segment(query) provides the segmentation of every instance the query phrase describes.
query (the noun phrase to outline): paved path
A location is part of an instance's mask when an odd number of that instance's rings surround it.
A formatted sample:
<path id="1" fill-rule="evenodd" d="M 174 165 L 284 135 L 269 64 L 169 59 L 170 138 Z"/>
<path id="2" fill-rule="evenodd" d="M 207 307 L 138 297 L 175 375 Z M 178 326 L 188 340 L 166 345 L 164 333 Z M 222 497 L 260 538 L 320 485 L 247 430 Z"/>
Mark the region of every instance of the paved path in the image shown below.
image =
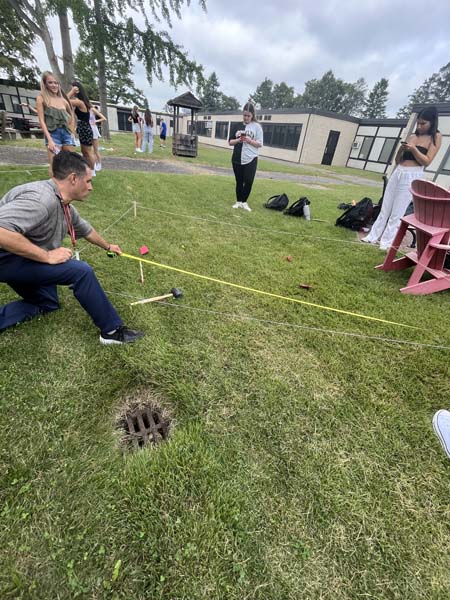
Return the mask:
<path id="1" fill-rule="evenodd" d="M 102 164 L 105 169 L 166 173 L 190 175 L 207 175 L 232 176 L 233 172 L 231 168 L 218 167 L 177 161 L 134 158 L 108 157 L 105 153 L 102 158 Z M 322 188 L 326 185 L 346 185 L 350 184 L 357 185 L 362 185 L 381 188 L 381 183 L 357 176 L 336 174 L 331 172 L 329 176 L 323 172 L 319 175 L 306 175 L 264 171 L 258 170 L 258 179 L 266 179 L 292 182 L 305 185 L 312 188 Z M 0 165 L 7 165 L 42 166 L 48 164 L 46 151 L 32 148 L 23 148 L 6 145 L 0 145 Z"/>

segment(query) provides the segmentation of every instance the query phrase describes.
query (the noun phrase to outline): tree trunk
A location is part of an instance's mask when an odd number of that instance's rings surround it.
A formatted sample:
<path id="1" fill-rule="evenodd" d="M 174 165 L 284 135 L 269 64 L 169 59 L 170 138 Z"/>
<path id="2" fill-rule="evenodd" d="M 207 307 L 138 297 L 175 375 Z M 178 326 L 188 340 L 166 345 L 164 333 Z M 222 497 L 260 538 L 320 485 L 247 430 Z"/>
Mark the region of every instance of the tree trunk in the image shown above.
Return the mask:
<path id="1" fill-rule="evenodd" d="M 53 42 L 51 34 L 48 28 L 43 9 L 41 4 L 39 0 L 36 0 L 36 9 L 38 24 L 40 28 L 41 33 L 41 37 L 44 43 L 51 68 L 53 73 L 57 79 L 61 82 L 63 76 L 60 70 L 57 57 L 53 47 Z"/>
<path id="2" fill-rule="evenodd" d="M 74 69 L 73 58 L 70 35 L 70 29 L 67 11 L 66 8 L 61 8 L 58 12 L 62 46 L 64 72 L 61 76 L 61 83 L 64 90 L 68 91 L 74 78 Z"/>
<path id="3" fill-rule="evenodd" d="M 106 72 L 106 63 L 104 41 L 105 32 L 104 30 L 101 11 L 101 6 L 102 0 L 94 0 L 94 5 L 96 25 L 96 32 L 95 47 L 98 69 L 98 76 L 99 96 L 101 111 L 108 118 L 107 99 Z M 109 140 L 110 138 L 110 134 L 108 121 L 104 121 L 102 124 L 102 137 Z"/>

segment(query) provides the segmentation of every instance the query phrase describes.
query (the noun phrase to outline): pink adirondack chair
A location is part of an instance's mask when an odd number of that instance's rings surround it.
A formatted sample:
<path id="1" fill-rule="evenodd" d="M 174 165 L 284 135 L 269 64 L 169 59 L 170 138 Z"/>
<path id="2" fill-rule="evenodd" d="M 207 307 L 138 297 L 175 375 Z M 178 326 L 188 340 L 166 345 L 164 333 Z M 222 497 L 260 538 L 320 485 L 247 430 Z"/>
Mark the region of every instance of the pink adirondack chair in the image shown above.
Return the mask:
<path id="1" fill-rule="evenodd" d="M 431 182 L 424 180 L 414 180 L 411 186 L 414 205 L 414 214 L 402 218 L 401 224 L 383 264 L 375 268 L 386 271 L 399 270 L 415 266 L 406 286 L 399 290 L 403 293 L 419 295 L 432 293 L 450 288 L 450 271 L 444 270 L 444 263 L 447 251 L 450 251 L 450 192 Z M 400 258 L 394 259 L 406 231 L 409 226 L 415 227 L 417 235 L 417 251 L 411 252 Z M 431 275 L 431 279 L 421 281 L 425 274 Z"/>

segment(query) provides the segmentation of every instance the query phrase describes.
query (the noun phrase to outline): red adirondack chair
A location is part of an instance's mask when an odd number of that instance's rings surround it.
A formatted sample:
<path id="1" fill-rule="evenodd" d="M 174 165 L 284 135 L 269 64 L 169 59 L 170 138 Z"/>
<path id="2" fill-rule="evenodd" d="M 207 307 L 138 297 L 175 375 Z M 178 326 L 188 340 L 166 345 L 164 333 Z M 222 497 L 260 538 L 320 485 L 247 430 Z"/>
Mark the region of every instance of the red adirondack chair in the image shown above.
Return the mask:
<path id="1" fill-rule="evenodd" d="M 415 266 L 406 286 L 399 290 L 403 293 L 419 295 L 432 293 L 450 288 L 450 271 L 444 269 L 444 263 L 447 251 L 450 251 L 450 192 L 432 182 L 424 180 L 414 180 L 411 186 L 414 205 L 414 214 L 402 218 L 400 227 L 388 252 L 384 263 L 375 268 L 386 271 L 399 270 Z M 395 257 L 402 240 L 409 226 L 415 227 L 417 235 L 417 250 L 397 259 Z M 427 280 L 421 281 L 425 274 L 432 275 Z"/>

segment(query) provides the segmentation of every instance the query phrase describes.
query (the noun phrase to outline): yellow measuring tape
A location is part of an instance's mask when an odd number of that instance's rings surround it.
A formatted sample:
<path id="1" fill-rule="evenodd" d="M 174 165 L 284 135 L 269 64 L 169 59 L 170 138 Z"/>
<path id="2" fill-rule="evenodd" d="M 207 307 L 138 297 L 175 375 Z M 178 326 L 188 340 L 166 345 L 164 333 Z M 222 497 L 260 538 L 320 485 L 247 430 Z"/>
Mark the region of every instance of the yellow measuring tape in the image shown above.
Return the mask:
<path id="1" fill-rule="evenodd" d="M 252 288 L 191 272 L 152 261 L 141 257 L 137 257 L 126 253 L 123 253 L 119 256 L 145 263 L 165 269 L 178 272 L 190 276 L 199 278 L 232 287 L 251 292 L 300 304 L 306 305 L 324 310 L 331 311 L 363 319 L 414 329 L 420 329 L 416 327 L 383 319 L 360 314 L 331 307 L 325 306 L 294 298 L 280 295 Z"/>

